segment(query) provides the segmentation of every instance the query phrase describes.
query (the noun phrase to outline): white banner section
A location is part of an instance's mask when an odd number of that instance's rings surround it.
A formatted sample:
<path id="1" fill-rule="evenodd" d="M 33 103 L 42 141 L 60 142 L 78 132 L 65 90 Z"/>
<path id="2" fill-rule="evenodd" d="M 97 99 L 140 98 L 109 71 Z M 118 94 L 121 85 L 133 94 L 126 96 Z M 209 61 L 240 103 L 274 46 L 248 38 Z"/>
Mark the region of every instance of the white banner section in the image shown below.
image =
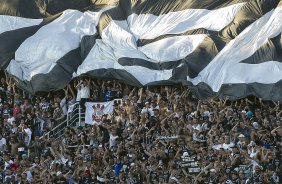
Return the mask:
<path id="1" fill-rule="evenodd" d="M 86 102 L 85 104 L 86 108 L 85 121 L 86 124 L 92 124 L 90 125 L 98 124 L 100 123 L 103 115 L 105 114 L 109 114 L 113 112 L 113 109 L 114 101 L 111 101 L 107 102 Z"/>

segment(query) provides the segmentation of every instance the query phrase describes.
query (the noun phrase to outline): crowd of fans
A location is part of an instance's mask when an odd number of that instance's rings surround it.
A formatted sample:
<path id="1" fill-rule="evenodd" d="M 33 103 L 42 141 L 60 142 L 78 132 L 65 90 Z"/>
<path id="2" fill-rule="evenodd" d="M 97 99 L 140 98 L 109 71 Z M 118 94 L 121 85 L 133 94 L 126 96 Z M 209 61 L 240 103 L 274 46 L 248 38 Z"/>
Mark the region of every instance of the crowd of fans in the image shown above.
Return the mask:
<path id="1" fill-rule="evenodd" d="M 86 79 L 79 81 L 74 81 L 61 92 L 50 93 L 44 97 L 38 97 L 29 95 L 15 86 L 11 78 L 1 78 L 0 85 L 1 89 L 0 108 L 1 115 L 0 138 L 1 175 L 4 183 L 108 183 L 135 184 L 146 183 L 161 184 L 165 183 L 174 184 L 198 183 L 217 184 L 282 183 L 282 109 L 279 102 L 263 101 L 254 97 L 233 101 L 226 99 L 208 99 L 203 101 L 195 99 L 188 88 L 182 87 L 161 86 L 153 88 L 134 88 L 115 81 L 103 81 Z M 81 102 L 82 107 L 86 101 L 109 101 L 117 98 L 122 100 L 114 104 L 113 113 L 103 115 L 102 121 L 98 124 L 81 127 L 65 127 L 61 139 L 56 139 L 52 132 L 48 138 L 45 134 L 65 119 L 68 112 L 68 108 L 76 102 Z"/>

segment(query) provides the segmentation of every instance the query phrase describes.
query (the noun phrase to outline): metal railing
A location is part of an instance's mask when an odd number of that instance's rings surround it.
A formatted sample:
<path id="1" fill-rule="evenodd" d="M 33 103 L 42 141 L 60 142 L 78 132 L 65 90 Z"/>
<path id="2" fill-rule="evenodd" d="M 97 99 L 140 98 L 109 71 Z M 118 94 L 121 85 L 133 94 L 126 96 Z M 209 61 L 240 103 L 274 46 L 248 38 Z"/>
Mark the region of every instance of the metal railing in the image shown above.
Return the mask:
<path id="1" fill-rule="evenodd" d="M 85 111 L 84 113 L 79 102 L 76 103 L 71 106 L 73 107 L 70 107 L 69 111 L 68 111 L 66 119 L 64 121 L 57 125 L 49 131 L 39 138 L 41 139 L 45 138 L 44 137 L 48 139 L 50 138 L 50 134 L 55 137 L 56 140 L 61 138 L 63 134 L 64 128 L 68 126 L 74 126 L 72 127 L 82 126 L 85 118 Z"/>
<path id="2" fill-rule="evenodd" d="M 85 121 L 85 113 L 81 107 L 80 103 L 75 103 L 69 112 L 68 111 L 67 118 L 67 126 L 69 126 L 75 123 L 76 123 L 76 126 L 83 126 L 83 122 Z"/>
<path id="3" fill-rule="evenodd" d="M 76 103 L 70 106 L 67 114 L 67 118 L 62 122 L 53 128 L 49 132 L 45 133 L 42 137 L 39 138 L 41 139 L 45 137 L 48 139 L 50 138 L 50 134 L 52 133 L 52 135 L 56 138 L 54 139 L 59 139 L 62 137 L 63 133 L 65 127 L 70 126 L 76 127 L 85 125 L 85 113 L 79 102 Z M 115 99 L 113 100 L 114 102 L 119 104 L 123 102 L 121 101 L 124 99 L 119 98 L 121 99 Z"/>

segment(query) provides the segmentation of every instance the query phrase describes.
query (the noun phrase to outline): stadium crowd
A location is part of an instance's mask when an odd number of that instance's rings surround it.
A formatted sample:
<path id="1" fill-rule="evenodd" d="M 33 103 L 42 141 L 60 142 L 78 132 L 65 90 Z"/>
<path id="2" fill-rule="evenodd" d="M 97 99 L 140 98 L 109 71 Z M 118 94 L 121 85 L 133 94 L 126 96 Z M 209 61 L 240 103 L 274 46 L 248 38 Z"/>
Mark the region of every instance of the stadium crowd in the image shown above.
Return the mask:
<path id="1" fill-rule="evenodd" d="M 182 87 L 161 86 L 150 89 L 134 88 L 115 81 L 103 81 L 87 79 L 73 82 L 61 92 L 53 92 L 43 97 L 32 96 L 17 88 L 10 77 L 0 79 L 1 95 L 0 101 L 1 123 L 0 129 L 1 175 L 4 183 L 108 183 L 135 184 L 146 183 L 161 184 L 165 183 L 174 184 L 202 183 L 221 184 L 282 183 L 282 109 L 279 102 L 265 101 L 254 97 L 233 101 L 226 99 L 215 99 L 199 100 L 195 99 L 188 88 Z M 112 114 L 103 115 L 103 119 L 99 124 L 80 127 L 65 126 L 62 138 L 57 140 L 51 131 L 49 139 L 44 135 L 66 118 L 68 107 L 79 101 L 82 105 L 87 101 L 108 101 L 116 98 L 123 98 L 121 102 L 114 103 L 114 110 Z"/>

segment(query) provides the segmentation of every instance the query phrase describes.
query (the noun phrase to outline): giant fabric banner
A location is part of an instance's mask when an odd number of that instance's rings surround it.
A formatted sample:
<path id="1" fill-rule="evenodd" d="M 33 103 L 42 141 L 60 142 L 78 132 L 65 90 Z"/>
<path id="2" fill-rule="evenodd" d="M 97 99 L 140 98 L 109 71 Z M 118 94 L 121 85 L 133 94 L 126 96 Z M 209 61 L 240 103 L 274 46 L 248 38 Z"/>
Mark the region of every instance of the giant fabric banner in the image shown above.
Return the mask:
<path id="1" fill-rule="evenodd" d="M 82 0 L 50 0 L 46 1 L 38 0 L 21 1 L 17 0 L 0 0 L 0 66 L 17 79 L 21 87 L 33 93 L 60 89 L 67 85 L 69 81 L 76 77 L 85 76 L 102 79 L 116 79 L 135 86 L 165 85 L 180 84 L 189 86 L 197 98 L 205 98 L 213 96 L 228 97 L 232 99 L 236 99 L 251 95 L 270 100 L 282 100 L 282 0 L 126 0 L 100 0 L 96 1 Z"/>
<path id="2" fill-rule="evenodd" d="M 97 124 L 99 125 L 101 121 L 103 115 L 105 114 L 109 114 L 113 112 L 113 109 L 114 101 L 109 101 L 111 102 L 86 102 L 85 104 L 86 108 L 85 119 L 85 123 L 88 124 L 94 125 Z"/>

